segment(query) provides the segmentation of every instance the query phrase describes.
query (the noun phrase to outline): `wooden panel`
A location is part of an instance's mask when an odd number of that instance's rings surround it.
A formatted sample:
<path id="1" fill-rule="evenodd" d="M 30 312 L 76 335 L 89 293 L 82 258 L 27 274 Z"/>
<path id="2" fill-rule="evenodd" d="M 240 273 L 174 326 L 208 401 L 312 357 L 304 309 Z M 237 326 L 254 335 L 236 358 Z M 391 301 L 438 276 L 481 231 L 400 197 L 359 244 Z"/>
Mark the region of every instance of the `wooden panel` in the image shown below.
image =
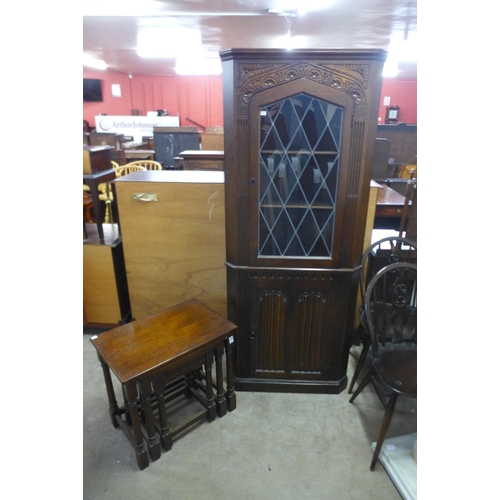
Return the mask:
<path id="1" fill-rule="evenodd" d="M 112 247 L 108 245 L 95 244 L 97 245 L 83 244 L 83 298 L 85 323 L 108 324 L 118 325 L 121 319 L 121 315 L 113 262 Z"/>
<path id="2" fill-rule="evenodd" d="M 213 127 L 206 127 L 205 132 L 205 133 L 210 134 L 224 134 L 224 128 L 221 126 L 217 126 Z"/>
<path id="3" fill-rule="evenodd" d="M 183 170 L 217 170 L 224 171 L 224 151 L 205 150 L 189 151 L 180 152 L 179 157 L 182 157 Z"/>
<path id="4" fill-rule="evenodd" d="M 327 316 L 325 296 L 321 293 L 302 292 L 296 302 L 294 323 L 295 349 L 291 356 L 293 360 L 292 371 L 297 372 L 321 372 L 322 368 L 322 343 L 324 336 L 326 316 Z"/>
<path id="5" fill-rule="evenodd" d="M 257 339 L 258 345 L 256 359 L 256 371 L 285 371 L 285 350 L 286 326 L 286 296 L 280 292 L 270 291 L 264 291 L 259 297 L 259 319 Z"/>
<path id="6" fill-rule="evenodd" d="M 400 123 L 396 125 L 391 125 L 379 124 L 377 128 L 377 138 L 385 138 L 389 140 L 391 144 L 389 156 L 390 158 L 394 158 L 395 163 L 404 164 L 412 164 L 416 162 L 417 148 L 417 125 L 408 125 L 404 123 Z"/>
<path id="7" fill-rule="evenodd" d="M 224 134 L 212 134 L 206 133 L 201 135 L 202 150 L 224 150 Z"/>
<path id="8" fill-rule="evenodd" d="M 83 174 L 94 174 L 108 170 L 112 168 L 111 161 L 113 159 L 112 155 L 115 151 L 113 147 L 109 146 L 87 146 L 83 145 Z"/>
<path id="9" fill-rule="evenodd" d="M 133 319 L 138 319 L 157 312 L 191 298 L 196 298 L 227 318 L 226 291 L 225 251 L 224 185 L 222 172 L 160 171 L 156 172 L 138 172 L 115 181 Z M 133 198 L 142 193 L 154 194 L 157 201 L 145 202 Z"/>
<path id="10" fill-rule="evenodd" d="M 370 191 L 366 223 L 363 247 L 363 254 L 371 244 L 372 234 L 374 226 L 375 217 L 378 194 L 379 189 L 382 189 L 382 186 L 376 182 L 372 180 L 370 184 Z M 358 290 L 353 327 L 356 328 L 359 324 L 359 307 L 361 306 L 362 300 L 359 288 Z"/>
<path id="11" fill-rule="evenodd" d="M 370 190 L 367 215 L 363 247 L 363 253 L 371 245 L 372 233 L 374 226 L 375 215 L 377 206 L 378 194 L 380 188 L 381 190 L 383 186 L 374 181 L 371 181 L 370 186 Z"/>

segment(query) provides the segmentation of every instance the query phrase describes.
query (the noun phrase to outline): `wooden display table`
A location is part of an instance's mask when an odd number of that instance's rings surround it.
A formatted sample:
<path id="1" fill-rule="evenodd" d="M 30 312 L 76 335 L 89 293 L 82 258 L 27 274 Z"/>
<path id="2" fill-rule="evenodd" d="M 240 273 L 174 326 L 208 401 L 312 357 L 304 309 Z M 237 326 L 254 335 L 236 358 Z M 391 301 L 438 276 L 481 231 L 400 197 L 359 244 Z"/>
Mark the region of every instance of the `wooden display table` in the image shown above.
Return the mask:
<path id="1" fill-rule="evenodd" d="M 378 217 L 396 217 L 400 218 L 402 214 L 405 201 L 405 197 L 393 189 L 386 185 L 380 183 L 380 188 L 378 192 L 376 215 Z"/>
<path id="2" fill-rule="evenodd" d="M 112 426 L 121 428 L 135 449 L 137 463 L 141 471 L 149 465 L 148 454 L 153 461 L 161 457 L 160 445 L 166 452 L 171 448 L 173 437 L 206 416 L 208 421 L 214 420 L 217 413 L 220 417 L 236 408 L 236 396 L 234 392 L 232 364 L 232 344 L 237 326 L 196 299 L 192 299 L 165 310 L 159 313 L 119 327 L 91 338 L 102 366 L 109 403 Z M 165 403 L 184 394 L 195 396 L 203 406 L 203 411 L 188 418 L 174 429 L 170 430 Z M 111 378 L 110 369 L 122 384 L 125 405 L 118 407 Z M 216 396 L 214 396 L 212 382 L 212 367 L 214 355 L 216 364 Z M 224 389 L 222 360 L 224 349 L 226 356 L 226 389 Z M 142 427 L 145 427 L 146 442 L 143 437 Z"/>
<path id="3" fill-rule="evenodd" d="M 380 184 L 380 188 L 378 191 L 374 228 L 379 229 L 398 229 L 399 227 L 404 210 L 405 201 L 405 197 L 385 184 Z"/>
<path id="4" fill-rule="evenodd" d="M 178 154 L 182 158 L 183 168 L 185 170 L 215 170 L 224 171 L 224 151 L 220 150 L 187 150 Z"/>

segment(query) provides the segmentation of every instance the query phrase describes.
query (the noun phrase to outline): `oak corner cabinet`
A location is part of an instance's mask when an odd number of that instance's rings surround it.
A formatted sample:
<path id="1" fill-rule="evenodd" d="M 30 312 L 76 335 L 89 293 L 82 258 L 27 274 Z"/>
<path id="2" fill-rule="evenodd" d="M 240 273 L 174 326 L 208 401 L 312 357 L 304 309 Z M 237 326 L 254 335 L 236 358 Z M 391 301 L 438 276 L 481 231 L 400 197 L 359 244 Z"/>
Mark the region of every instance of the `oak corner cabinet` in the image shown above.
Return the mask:
<path id="1" fill-rule="evenodd" d="M 381 50 L 352 50 L 304 49 L 289 51 L 277 49 L 228 49 L 220 53 L 223 66 L 226 230 L 226 257 L 228 318 L 238 325 L 235 362 L 235 383 L 238 390 L 281 392 L 340 393 L 346 386 L 349 343 L 356 301 L 356 267 L 362 253 L 370 186 L 372 157 L 375 142 L 382 69 L 387 53 Z"/>

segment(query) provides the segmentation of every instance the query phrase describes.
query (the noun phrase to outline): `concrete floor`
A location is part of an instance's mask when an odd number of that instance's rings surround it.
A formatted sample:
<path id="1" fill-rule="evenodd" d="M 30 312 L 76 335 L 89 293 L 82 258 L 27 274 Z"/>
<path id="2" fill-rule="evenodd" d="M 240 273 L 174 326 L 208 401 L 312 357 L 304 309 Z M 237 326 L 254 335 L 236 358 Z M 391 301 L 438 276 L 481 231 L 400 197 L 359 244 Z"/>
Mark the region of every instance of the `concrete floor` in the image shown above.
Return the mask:
<path id="1" fill-rule="evenodd" d="M 103 376 L 94 348 L 90 342 L 91 330 L 83 330 L 83 498 L 88 500 L 161 498 L 176 500 L 320 500 L 325 499 L 348 500 L 401 500 L 400 495 L 379 461 L 373 473 L 369 469 L 372 453 L 370 445 L 377 437 L 384 410 L 372 387 L 367 387 L 351 405 L 346 391 L 338 395 L 284 394 L 237 392 L 237 409 L 210 423 L 202 422 L 176 438 L 171 449 L 142 471 L 138 470 L 133 449 L 121 430 L 111 425 Z M 398 436 L 415 432 L 417 428 L 417 402 L 401 398 L 387 437 Z M 350 361 L 348 375 L 352 374 L 358 351 L 356 347 Z"/>

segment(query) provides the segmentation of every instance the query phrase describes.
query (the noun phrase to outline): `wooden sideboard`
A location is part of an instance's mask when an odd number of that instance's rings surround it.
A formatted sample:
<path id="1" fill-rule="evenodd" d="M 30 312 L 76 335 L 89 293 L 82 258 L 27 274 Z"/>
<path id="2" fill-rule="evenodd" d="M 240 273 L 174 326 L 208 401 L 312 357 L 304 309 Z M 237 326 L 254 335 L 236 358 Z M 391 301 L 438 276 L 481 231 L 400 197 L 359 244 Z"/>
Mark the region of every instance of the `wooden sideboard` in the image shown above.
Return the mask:
<path id="1" fill-rule="evenodd" d="M 227 318 L 227 304 L 225 254 L 225 216 L 224 173 L 216 171 L 174 171 L 148 171 L 136 172 L 115 180 L 116 193 L 132 314 L 136 320 L 195 297 Z"/>
<path id="2" fill-rule="evenodd" d="M 215 170 L 224 171 L 224 151 L 220 150 L 187 150 L 179 153 L 179 157 L 183 159 L 177 163 L 182 163 L 184 170 Z"/>

